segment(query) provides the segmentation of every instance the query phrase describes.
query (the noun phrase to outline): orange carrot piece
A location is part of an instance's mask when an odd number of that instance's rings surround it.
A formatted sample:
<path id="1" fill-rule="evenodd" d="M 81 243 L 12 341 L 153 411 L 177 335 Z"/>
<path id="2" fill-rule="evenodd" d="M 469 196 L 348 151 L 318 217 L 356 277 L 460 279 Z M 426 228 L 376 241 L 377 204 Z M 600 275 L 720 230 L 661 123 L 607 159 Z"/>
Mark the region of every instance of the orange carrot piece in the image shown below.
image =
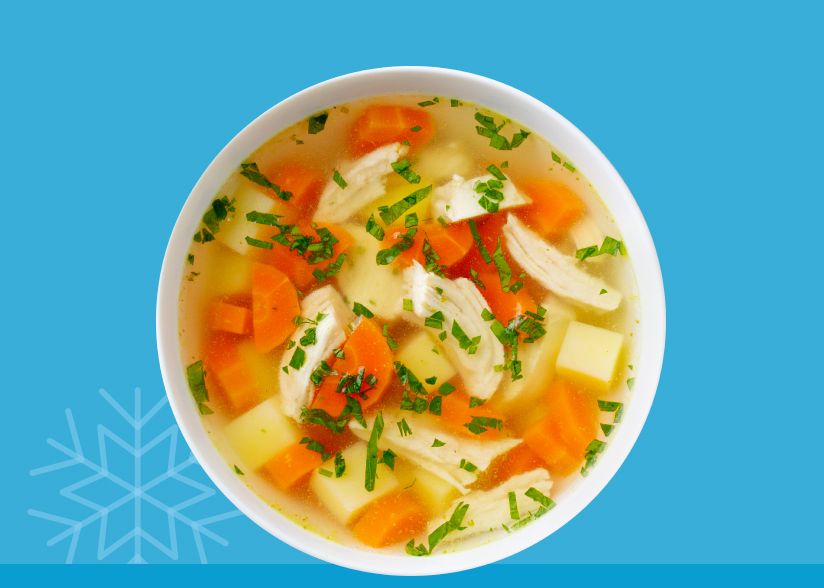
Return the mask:
<path id="1" fill-rule="evenodd" d="M 428 113 L 422 108 L 387 104 L 369 105 L 353 124 L 350 130 L 349 141 L 349 151 L 354 156 L 360 156 L 389 143 L 408 141 L 411 147 L 417 147 L 425 144 L 431 140 L 434 134 L 434 123 Z"/>
<path id="2" fill-rule="evenodd" d="M 478 277 L 484 285 L 480 290 L 497 319 L 505 325 L 514 317 L 527 311 L 535 311 L 537 306 L 534 300 L 525 287 L 520 289 L 516 293 L 506 292 L 502 288 L 499 275 L 495 269 L 485 265 L 478 273 Z"/>
<path id="3" fill-rule="evenodd" d="M 479 434 L 472 433 L 465 425 L 471 423 L 474 417 L 485 417 L 505 421 L 503 416 L 484 404 L 478 406 L 470 407 L 470 396 L 459 390 L 455 390 L 451 394 L 442 397 L 440 422 L 454 433 L 474 438 L 485 439 L 500 438 L 503 434 L 502 430 L 490 428 Z"/>
<path id="4" fill-rule="evenodd" d="M 450 267 L 461 261 L 473 246 L 473 240 L 471 232 L 467 223 L 457 223 L 444 226 L 436 222 L 422 224 L 414 240 L 412 247 L 406 250 L 399 256 L 398 261 L 402 266 L 411 265 L 414 259 L 423 265 L 427 262 L 422 248 L 425 239 L 440 259 L 436 262 L 443 266 Z M 399 235 L 395 240 L 400 240 Z"/>
<path id="5" fill-rule="evenodd" d="M 393 369 L 393 355 L 377 323 L 371 319 L 362 318 L 361 322 L 346 342 L 342 349 L 344 356 L 330 363 L 333 370 L 340 374 L 357 374 L 360 368 L 364 368 L 365 376 L 374 375 L 377 379 L 374 388 L 368 391 L 366 399 L 357 398 L 365 412 L 380 400 L 392 379 Z M 346 395 L 337 391 L 341 376 L 328 376 L 323 381 L 312 404 L 312 408 L 321 408 L 333 416 L 338 416 L 346 403 Z M 365 381 L 361 390 L 369 388 Z"/>
<path id="6" fill-rule="evenodd" d="M 283 162 L 266 171 L 267 178 L 279 186 L 281 190 L 290 192 L 292 195 L 288 203 L 292 208 L 309 208 L 308 212 L 301 211 L 300 216 L 305 217 L 310 216 L 326 181 L 323 173 L 296 162 Z"/>
<path id="7" fill-rule="evenodd" d="M 354 525 L 353 530 L 354 535 L 363 543 L 375 548 L 385 547 L 403 541 L 420 534 L 425 530 L 428 519 L 427 509 L 413 497 L 410 492 L 401 491 L 378 499 L 371 503 Z"/>
<path id="8" fill-rule="evenodd" d="M 212 305 L 210 320 L 210 325 L 213 330 L 219 330 L 241 335 L 249 333 L 251 329 L 251 313 L 249 309 L 241 306 L 220 301 Z"/>
<path id="9" fill-rule="evenodd" d="M 572 225 L 583 216 L 586 211 L 586 206 L 582 199 L 569 188 L 562 184 L 548 180 L 533 180 L 520 183 L 519 188 L 533 199 L 533 203 L 519 212 L 526 222 L 545 237 L 552 239 L 562 238 Z"/>
<path id="10" fill-rule="evenodd" d="M 210 390 L 216 388 L 223 397 L 231 412 L 235 414 L 243 412 L 256 405 L 261 400 L 260 393 L 254 379 L 253 373 L 238 351 L 238 344 L 243 340 L 239 337 L 221 332 L 216 332 L 209 338 L 204 356 L 204 361 L 208 383 Z"/>
<path id="11" fill-rule="evenodd" d="M 490 255 L 495 251 L 498 238 L 504 243 L 502 229 L 507 220 L 507 212 L 500 212 L 475 219 L 476 227 L 482 242 Z M 484 260 L 477 245 L 473 242 L 468 252 L 460 262 L 449 272 L 455 277 L 459 276 L 470 277 L 470 267 L 478 271 L 484 268 L 495 268 L 491 264 L 487 264 Z"/>
<path id="12" fill-rule="evenodd" d="M 585 393 L 578 390 L 571 384 L 563 380 L 556 380 L 550 385 L 547 397 L 549 411 L 547 416 L 527 430 L 523 436 L 524 441 L 546 464 L 554 475 L 565 475 L 574 471 L 584 458 L 587 445 L 596 437 L 598 426 L 598 411 L 596 401 Z"/>
<path id="13" fill-rule="evenodd" d="M 293 319 L 300 314 L 300 306 L 295 288 L 286 275 L 272 266 L 262 263 L 254 263 L 252 270 L 252 314 L 254 337 L 256 348 L 262 354 L 270 351 L 285 341 L 295 328 Z"/>
<path id="14" fill-rule="evenodd" d="M 288 447 L 280 452 L 263 465 L 263 470 L 276 485 L 282 490 L 290 490 L 306 480 L 311 472 L 323 463 L 322 457 L 318 452 L 308 449 L 306 445 L 297 443 Z"/>

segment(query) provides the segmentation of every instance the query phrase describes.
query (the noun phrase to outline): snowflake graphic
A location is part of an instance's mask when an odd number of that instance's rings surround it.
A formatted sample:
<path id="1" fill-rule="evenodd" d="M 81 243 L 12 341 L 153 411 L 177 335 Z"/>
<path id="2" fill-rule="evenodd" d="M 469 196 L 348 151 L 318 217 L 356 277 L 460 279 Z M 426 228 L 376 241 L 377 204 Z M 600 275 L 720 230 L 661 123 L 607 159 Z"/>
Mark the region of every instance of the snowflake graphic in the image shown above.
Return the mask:
<path id="1" fill-rule="evenodd" d="M 132 440 L 128 441 L 103 424 L 97 424 L 97 456 L 88 456 L 83 448 L 72 411 L 66 408 L 66 419 L 71 440 L 70 446 L 50 438 L 46 442 L 66 459 L 29 471 L 32 476 L 41 476 L 72 468 L 85 476 L 59 489 L 60 496 L 67 500 L 66 506 L 81 510 L 81 517 L 64 516 L 33 509 L 28 510 L 28 515 L 64 526 L 63 530 L 50 538 L 46 543 L 49 547 L 68 541 L 66 563 L 75 562 L 82 531 L 98 526 L 96 558 L 102 561 L 127 546 L 131 547 L 127 555 L 129 563 L 144 563 L 145 543 L 175 562 L 181 558 L 178 527 L 190 531 L 200 563 L 207 563 L 204 538 L 223 546 L 229 545 L 226 540 L 211 529 L 216 523 L 239 516 L 240 512 L 234 509 L 214 515 L 201 516 L 192 512 L 203 510 L 206 501 L 217 493 L 214 488 L 193 478 L 193 472 L 185 473 L 197 462 L 190 452 L 182 461 L 178 455 L 179 431 L 171 416 L 165 395 L 146 412 L 142 412 L 140 388 L 134 391 L 134 407 L 131 413 L 104 389 L 99 390 L 100 395 L 122 419 L 113 426 L 126 424 Z M 164 426 L 160 414 L 172 423 L 144 440 L 148 424 Z M 105 501 L 93 495 L 96 486 L 102 486 Z M 156 523 L 155 533 L 148 530 L 152 522 Z M 116 457 L 110 455 L 114 450 L 120 452 Z"/>

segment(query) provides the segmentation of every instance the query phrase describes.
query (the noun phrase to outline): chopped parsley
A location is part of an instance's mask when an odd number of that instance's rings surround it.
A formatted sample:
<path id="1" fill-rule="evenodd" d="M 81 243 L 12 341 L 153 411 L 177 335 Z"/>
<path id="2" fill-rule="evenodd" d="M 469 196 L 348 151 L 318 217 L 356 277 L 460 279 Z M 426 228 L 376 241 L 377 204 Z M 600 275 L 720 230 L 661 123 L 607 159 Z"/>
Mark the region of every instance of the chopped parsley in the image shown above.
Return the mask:
<path id="1" fill-rule="evenodd" d="M 235 211 L 234 200 L 229 200 L 227 196 L 222 196 L 213 200 L 210 207 L 202 217 L 202 223 L 204 226 L 196 232 L 193 239 L 196 243 L 206 243 L 215 239 L 214 234 L 220 231 L 220 223 L 228 218 L 229 213 Z"/>
<path id="2" fill-rule="evenodd" d="M 506 125 L 505 121 L 498 125 L 492 116 L 484 115 L 478 111 L 475 115 L 475 120 L 481 125 L 476 127 L 476 132 L 480 135 L 489 139 L 489 145 L 494 148 L 500 150 L 510 150 L 518 147 L 531 133 L 521 129 L 517 132 L 509 139 L 500 134 L 500 130 Z"/>
<path id="3" fill-rule="evenodd" d="M 576 258 L 582 261 L 588 258 L 606 254 L 616 256 L 617 254 L 626 255 L 626 250 L 623 242 L 607 235 L 603 241 L 600 247 L 593 245 L 578 249 L 575 254 Z"/>
<path id="4" fill-rule="evenodd" d="M 460 100 L 453 98 L 451 99 L 450 100 L 450 106 L 453 107 L 458 107 L 462 105 L 462 103 Z"/>
<path id="5" fill-rule="evenodd" d="M 398 241 L 388 248 L 379 250 L 376 255 L 376 263 L 379 265 L 387 265 L 391 263 L 404 251 L 412 247 L 414 243 L 414 237 L 417 233 L 418 229 L 414 227 L 408 229 L 405 233 L 401 234 Z"/>
<path id="6" fill-rule="evenodd" d="M 449 382 L 445 382 L 441 384 L 438 390 L 439 394 L 446 396 L 452 393 L 457 388 Z"/>
<path id="7" fill-rule="evenodd" d="M 396 455 L 391 449 L 385 449 L 382 453 L 379 463 L 385 464 L 390 470 L 394 470 L 395 461 Z"/>
<path id="8" fill-rule="evenodd" d="M 193 265 L 195 260 L 195 256 L 192 254 L 188 254 L 187 257 L 187 263 L 191 265 Z"/>
<path id="9" fill-rule="evenodd" d="M 324 111 L 308 118 L 308 134 L 315 134 L 319 133 L 324 130 L 326 122 L 328 118 L 328 112 Z"/>
<path id="10" fill-rule="evenodd" d="M 444 270 L 447 268 L 439 263 L 440 257 L 432 247 L 427 239 L 424 238 L 422 249 L 424 257 L 426 271 L 444 278 Z"/>
<path id="11" fill-rule="evenodd" d="M 235 464 L 233 464 L 233 468 L 235 473 L 238 475 L 245 475 L 245 473 Z"/>
<path id="12" fill-rule="evenodd" d="M 516 520 L 520 519 L 520 514 L 518 508 L 516 493 L 513 490 L 508 493 L 508 498 L 510 515 L 511 519 Z"/>
<path id="13" fill-rule="evenodd" d="M 272 190 L 281 199 L 285 201 L 291 200 L 292 192 L 282 190 L 280 186 L 270 181 L 259 169 L 255 162 L 249 162 L 247 163 L 242 163 L 240 174 L 254 183 Z"/>
<path id="14" fill-rule="evenodd" d="M 405 298 L 402 301 L 402 306 L 404 311 L 410 311 L 410 312 L 414 311 L 414 307 L 413 302 L 411 299 Z"/>
<path id="15" fill-rule="evenodd" d="M 367 449 L 365 473 L 365 489 L 371 493 L 374 489 L 377 475 L 378 455 L 378 441 L 384 429 L 384 420 L 381 412 L 378 412 L 374 420 L 369 440 L 367 445 Z"/>
<path id="16" fill-rule="evenodd" d="M 396 340 L 392 337 L 390 333 L 388 324 L 384 324 L 382 329 L 382 333 L 386 341 L 389 348 L 393 351 L 397 349 L 399 345 Z"/>
<path id="17" fill-rule="evenodd" d="M 470 355 L 475 354 L 480 343 L 481 339 L 480 335 L 470 338 L 464 331 L 460 325 L 456 320 L 453 320 L 451 331 L 452 336 L 459 342 L 459 347 L 464 350 Z"/>
<path id="18" fill-rule="evenodd" d="M 316 440 L 308 437 L 303 437 L 299 443 L 306 446 L 307 449 L 314 452 L 320 454 L 321 458 L 325 461 L 332 455 L 328 452 L 326 450 L 322 444 Z"/>
<path id="19" fill-rule="evenodd" d="M 621 422 L 623 414 L 624 406 L 623 402 L 598 400 L 598 406 L 601 411 L 614 413 L 613 422 L 616 424 Z"/>
<path id="20" fill-rule="evenodd" d="M 443 397 L 439 395 L 432 398 L 429 403 L 429 412 L 435 415 L 440 416 L 442 411 L 442 401 Z"/>
<path id="21" fill-rule="evenodd" d="M 335 275 L 340 271 L 347 256 L 347 253 L 341 253 L 334 262 L 329 263 L 323 270 L 319 269 L 314 269 L 312 272 L 313 276 L 319 283 L 326 279 Z"/>
<path id="22" fill-rule="evenodd" d="M 430 185 L 419 189 L 406 196 L 397 202 L 389 206 L 384 205 L 379 207 L 379 214 L 381 218 L 386 225 L 390 225 L 403 215 L 410 208 L 427 198 L 432 189 L 432 185 Z"/>
<path id="23" fill-rule="evenodd" d="M 476 465 L 463 458 L 462 458 L 460 462 L 459 467 L 464 470 L 471 473 L 475 472 L 478 469 Z"/>
<path id="24" fill-rule="evenodd" d="M 446 443 L 436 438 L 435 438 L 432 443 L 431 447 L 435 448 L 444 446 Z"/>
<path id="25" fill-rule="evenodd" d="M 374 317 L 374 313 L 364 305 L 356 301 L 353 306 L 353 311 L 356 316 L 362 316 L 366 318 L 370 318 Z"/>
<path id="26" fill-rule="evenodd" d="M 203 415 L 213 414 L 213 410 L 208 406 L 209 396 L 205 381 L 205 373 L 202 360 L 198 360 L 187 367 L 186 372 L 188 385 L 199 411 Z"/>
<path id="27" fill-rule="evenodd" d="M 435 97 L 430 100 L 426 100 L 418 103 L 418 106 L 425 107 L 432 106 L 440 102 L 440 101 L 439 97 Z"/>
<path id="28" fill-rule="evenodd" d="M 595 439 L 590 442 L 585 451 L 585 462 L 581 469 L 581 473 L 583 476 L 587 476 L 591 467 L 594 465 L 598 458 L 599 454 L 603 452 L 606 447 L 606 443 L 597 439 Z"/>
<path id="29" fill-rule="evenodd" d="M 340 451 L 338 451 L 335 456 L 334 462 L 335 474 L 335 478 L 339 478 L 345 473 L 346 467 L 345 459 Z"/>
<path id="30" fill-rule="evenodd" d="M 480 289 L 486 289 L 486 286 L 480 278 L 478 273 L 475 269 L 470 267 L 470 277 L 473 283 Z"/>
<path id="31" fill-rule="evenodd" d="M 319 474 L 324 476 L 330 478 L 333 476 L 333 472 L 327 469 L 323 468 L 322 468 L 318 470 Z"/>
<path id="32" fill-rule="evenodd" d="M 442 311 L 437 311 L 424 319 L 424 326 L 436 329 L 442 329 L 445 317 Z"/>
<path id="33" fill-rule="evenodd" d="M 333 169 L 333 180 L 341 189 L 345 189 L 348 185 L 348 184 L 337 169 Z"/>
<path id="34" fill-rule="evenodd" d="M 404 224 L 405 228 L 410 228 L 417 227 L 419 223 L 417 213 L 413 213 L 405 215 Z"/>
<path id="35" fill-rule="evenodd" d="M 474 219 L 470 219 L 468 222 L 472 236 L 476 246 L 480 253 L 484 262 L 488 264 L 492 262 L 492 259 L 487 249 L 482 240 L 475 221 Z"/>
<path id="36" fill-rule="evenodd" d="M 342 432 L 351 418 L 353 418 L 366 429 L 367 426 L 360 403 L 354 396 L 347 396 L 347 402 L 344 408 L 338 417 L 333 417 L 323 409 L 313 409 L 304 407 L 301 412 L 301 422 L 316 424 L 328 429 L 334 433 L 338 434 Z"/>
<path id="37" fill-rule="evenodd" d="M 412 431 L 410 427 L 405 418 L 397 422 L 397 426 L 399 430 L 401 437 L 405 437 L 411 435 Z"/>
<path id="38" fill-rule="evenodd" d="M 501 430 L 503 429 L 503 423 L 501 419 L 482 416 L 473 416 L 471 422 L 463 424 L 467 429 L 474 434 L 479 435 L 490 429 Z"/>
<path id="39" fill-rule="evenodd" d="M 264 241 L 247 236 L 245 238 L 246 243 L 254 247 L 265 249 L 272 249 L 274 244 L 270 241 Z"/>
<path id="40" fill-rule="evenodd" d="M 517 293 L 523 286 L 523 281 L 512 282 L 512 271 L 504 255 L 500 238 L 498 238 L 495 249 L 492 255 L 493 262 L 498 272 L 501 285 L 504 292 L 508 292 Z"/>
<path id="41" fill-rule="evenodd" d="M 293 369 L 299 370 L 303 366 L 305 362 L 306 356 L 305 351 L 300 347 L 296 347 L 288 365 Z"/>
<path id="42" fill-rule="evenodd" d="M 414 172 L 411 168 L 411 163 L 406 159 L 402 159 L 402 160 L 392 163 L 391 166 L 394 171 L 408 182 L 414 184 L 418 184 L 421 180 L 421 176 Z M 417 130 L 421 130 L 419 126 Z"/>
<path id="43" fill-rule="evenodd" d="M 382 241 L 385 235 L 385 232 L 382 226 L 376 222 L 373 214 L 370 214 L 365 227 L 367 232 L 374 237 L 377 241 Z"/>
<path id="44" fill-rule="evenodd" d="M 477 407 L 483 405 L 486 401 L 483 399 L 476 397 L 472 396 L 471 398 L 470 396 L 469 407 L 472 408 Z"/>
<path id="45" fill-rule="evenodd" d="M 438 544 L 449 534 L 455 531 L 460 531 L 466 528 L 462 526 L 463 521 L 469 508 L 469 504 L 460 502 L 456 507 L 449 519 L 430 533 L 428 537 L 428 548 L 421 543 L 416 546 L 414 538 L 410 540 L 405 547 L 407 554 L 414 556 L 425 556 L 430 555 Z"/>

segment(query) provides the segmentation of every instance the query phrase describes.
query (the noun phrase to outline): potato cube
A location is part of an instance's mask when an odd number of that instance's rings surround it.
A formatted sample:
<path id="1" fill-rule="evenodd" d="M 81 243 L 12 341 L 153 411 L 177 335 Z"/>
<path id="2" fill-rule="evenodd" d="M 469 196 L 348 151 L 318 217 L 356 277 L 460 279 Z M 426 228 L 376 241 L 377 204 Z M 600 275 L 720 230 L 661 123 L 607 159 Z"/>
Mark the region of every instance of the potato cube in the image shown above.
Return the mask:
<path id="1" fill-rule="evenodd" d="M 246 218 L 246 213 L 253 211 L 268 213 L 283 214 L 284 205 L 250 182 L 244 180 L 231 197 L 234 201 L 235 212 L 230 214 L 229 218 L 219 224 L 219 230 L 215 235 L 216 239 L 241 255 L 245 255 L 250 247 L 246 241 L 246 236 L 257 238 L 262 225 L 250 222 Z M 275 230 L 268 231 L 274 235 Z"/>
<path id="2" fill-rule="evenodd" d="M 458 490 L 451 484 L 434 474 L 411 463 L 404 460 L 396 462 L 395 473 L 403 488 L 407 488 L 417 496 L 433 517 L 441 515 L 459 494 Z"/>
<path id="3" fill-rule="evenodd" d="M 235 419 L 226 426 L 225 433 L 230 444 L 244 463 L 250 468 L 255 469 L 261 466 L 279 452 L 300 439 L 300 434 L 295 424 L 282 413 L 276 398 L 269 398 Z"/>
<path id="4" fill-rule="evenodd" d="M 371 502 L 400 488 L 400 483 L 392 471 L 384 464 L 378 464 L 374 490 L 370 492 L 365 487 L 367 443 L 359 442 L 341 451 L 346 465 L 343 475 L 338 478 L 322 474 L 321 471 L 329 472 L 332 468 L 325 465 L 313 472 L 310 481 L 310 487 L 321 502 L 337 520 L 344 524 L 352 523 L 360 512 Z"/>
<path id="5" fill-rule="evenodd" d="M 428 392 L 437 388 L 443 383 L 455 376 L 456 372 L 437 342 L 427 331 L 420 331 L 404 343 L 397 352 L 395 358 L 413 372 L 420 380 Z M 437 378 L 434 384 L 426 384 L 425 379 L 433 377 Z M 437 348 L 437 352 L 432 350 Z"/>
<path id="6" fill-rule="evenodd" d="M 623 344 L 623 335 L 609 330 L 575 321 L 572 321 L 568 328 L 557 359 L 556 368 L 559 374 L 601 392 L 608 390 L 613 380 L 615 369 Z"/>

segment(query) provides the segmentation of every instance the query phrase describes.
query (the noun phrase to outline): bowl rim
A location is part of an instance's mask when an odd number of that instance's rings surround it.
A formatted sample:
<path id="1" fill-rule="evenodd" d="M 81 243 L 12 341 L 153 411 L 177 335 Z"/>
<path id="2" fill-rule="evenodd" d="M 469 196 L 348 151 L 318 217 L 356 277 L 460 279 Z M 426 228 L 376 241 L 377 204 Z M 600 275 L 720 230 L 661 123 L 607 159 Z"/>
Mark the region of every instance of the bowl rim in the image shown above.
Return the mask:
<path id="1" fill-rule="evenodd" d="M 430 575 L 471 569 L 509 557 L 543 540 L 574 518 L 599 494 L 621 466 L 637 440 L 651 408 L 662 369 L 666 330 L 666 316 L 663 280 L 655 246 L 645 220 L 631 192 L 611 163 L 585 134 L 548 105 L 507 84 L 469 72 L 429 66 L 396 66 L 363 70 L 335 77 L 311 86 L 275 104 L 236 134 L 209 164 L 189 194 L 177 218 L 163 258 L 158 287 L 156 315 L 157 348 L 163 382 L 176 421 L 195 458 L 215 485 L 241 512 L 277 539 L 318 559 L 355 570 L 390 575 Z M 324 109 L 360 98 L 395 93 L 413 93 L 452 96 L 482 105 L 516 119 L 566 153 L 595 188 L 620 228 L 632 260 L 639 298 L 640 318 L 635 384 L 620 427 L 588 477 L 579 481 L 576 489 L 553 509 L 552 513 L 517 531 L 476 547 L 419 558 L 342 545 L 307 530 L 267 504 L 234 474 L 210 439 L 186 384 L 178 334 L 178 303 L 185 256 L 203 211 L 232 171 L 264 141 L 290 125 Z M 454 92 L 441 92 L 437 89 L 456 88 Z M 540 131 L 552 128 L 552 136 Z"/>

